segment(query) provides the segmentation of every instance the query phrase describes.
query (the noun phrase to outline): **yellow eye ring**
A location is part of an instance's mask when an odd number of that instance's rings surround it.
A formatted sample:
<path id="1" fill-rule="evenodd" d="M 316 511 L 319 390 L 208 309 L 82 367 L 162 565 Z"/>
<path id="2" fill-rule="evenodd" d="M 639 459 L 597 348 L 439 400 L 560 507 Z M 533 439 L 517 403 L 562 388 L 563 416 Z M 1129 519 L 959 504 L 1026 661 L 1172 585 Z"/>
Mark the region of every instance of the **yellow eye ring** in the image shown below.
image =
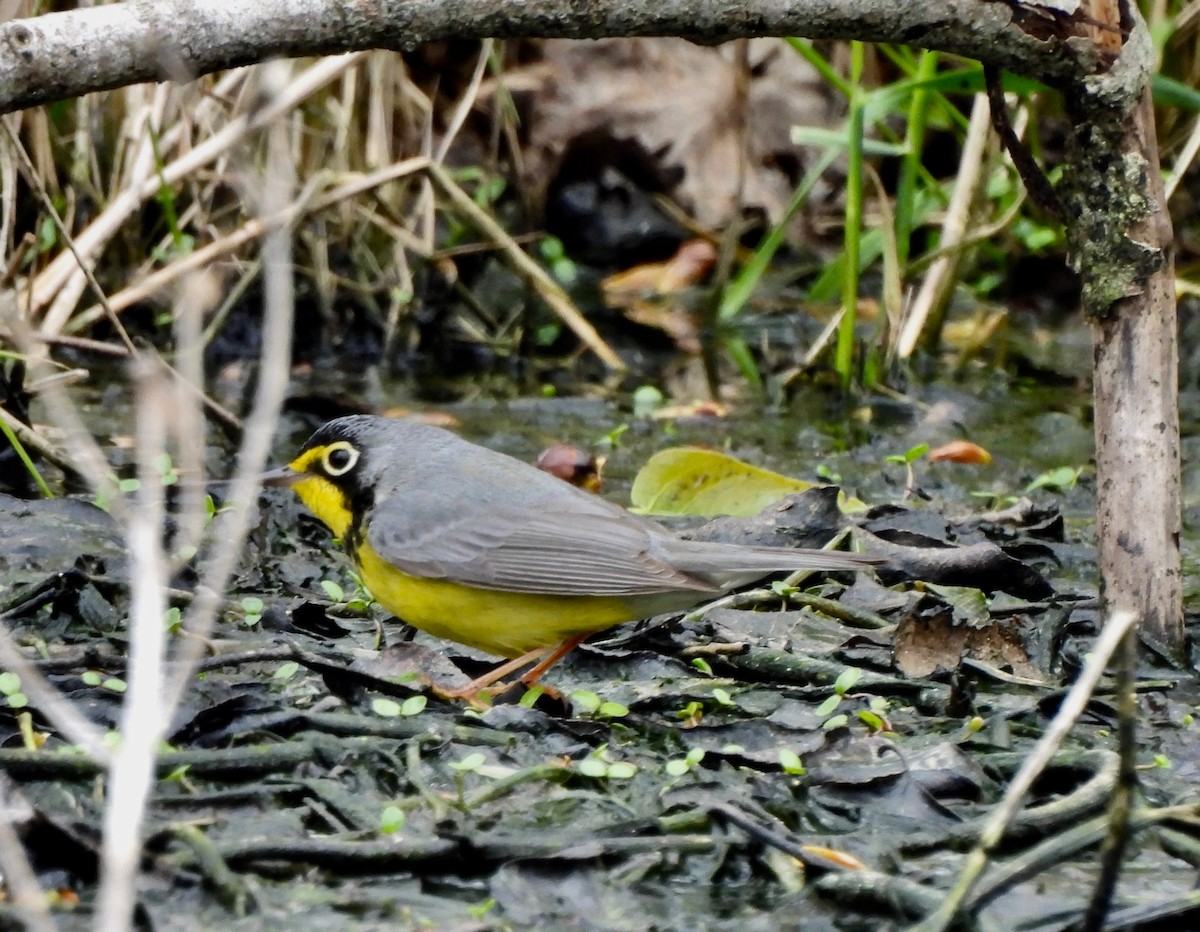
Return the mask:
<path id="1" fill-rule="evenodd" d="M 329 476 L 335 478 L 343 476 L 352 470 L 359 461 L 360 451 L 347 441 L 338 441 L 329 445 L 322 454 L 321 459 L 322 470 Z"/>

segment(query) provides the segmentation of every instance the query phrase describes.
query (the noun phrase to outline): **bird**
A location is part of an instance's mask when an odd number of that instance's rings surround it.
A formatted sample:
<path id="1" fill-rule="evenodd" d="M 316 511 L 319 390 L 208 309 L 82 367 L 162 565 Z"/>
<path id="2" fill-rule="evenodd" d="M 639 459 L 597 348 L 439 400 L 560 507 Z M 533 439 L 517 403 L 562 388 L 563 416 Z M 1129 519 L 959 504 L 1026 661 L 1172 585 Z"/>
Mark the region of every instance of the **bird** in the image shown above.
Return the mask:
<path id="1" fill-rule="evenodd" d="M 666 527 L 515 458 L 470 442 L 450 431 L 411 419 L 351 414 L 318 427 L 288 465 L 264 474 L 264 485 L 290 487 L 306 507 L 340 539 L 372 597 L 394 616 L 432 635 L 510 660 L 460 688 L 438 690 L 444 698 L 474 700 L 485 690 L 529 664 L 536 664 L 519 679 L 528 687 L 590 635 L 622 623 L 691 608 L 776 571 L 861 571 L 884 561 L 868 555 L 825 550 L 755 546 L 683 539 Z"/>

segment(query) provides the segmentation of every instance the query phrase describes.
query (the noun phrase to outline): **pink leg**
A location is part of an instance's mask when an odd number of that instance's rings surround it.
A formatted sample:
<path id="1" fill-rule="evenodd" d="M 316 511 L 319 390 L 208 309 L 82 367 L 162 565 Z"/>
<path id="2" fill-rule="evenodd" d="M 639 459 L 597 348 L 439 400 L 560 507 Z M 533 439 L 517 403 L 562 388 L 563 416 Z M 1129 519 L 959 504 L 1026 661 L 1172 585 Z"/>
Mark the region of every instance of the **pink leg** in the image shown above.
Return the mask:
<path id="1" fill-rule="evenodd" d="M 450 689 L 435 687 L 434 694 L 448 700 L 464 700 L 474 702 L 479 694 L 511 674 L 539 658 L 544 658 L 521 677 L 521 682 L 528 687 L 534 685 L 544 673 L 586 639 L 593 632 L 587 632 L 567 638 L 552 648 L 537 648 L 502 664 L 461 687 Z"/>
<path id="2" fill-rule="evenodd" d="M 590 636 L 592 632 L 586 632 L 566 638 L 561 642 L 543 659 L 534 667 L 521 677 L 521 682 L 529 688 L 537 683 L 541 676 Z"/>
<path id="3" fill-rule="evenodd" d="M 449 700 L 462 699 L 472 701 L 480 691 L 545 655 L 549 649 L 548 647 L 537 648 L 504 663 L 485 673 L 461 687 L 450 689 L 436 687 L 434 691 L 436 695 Z"/>

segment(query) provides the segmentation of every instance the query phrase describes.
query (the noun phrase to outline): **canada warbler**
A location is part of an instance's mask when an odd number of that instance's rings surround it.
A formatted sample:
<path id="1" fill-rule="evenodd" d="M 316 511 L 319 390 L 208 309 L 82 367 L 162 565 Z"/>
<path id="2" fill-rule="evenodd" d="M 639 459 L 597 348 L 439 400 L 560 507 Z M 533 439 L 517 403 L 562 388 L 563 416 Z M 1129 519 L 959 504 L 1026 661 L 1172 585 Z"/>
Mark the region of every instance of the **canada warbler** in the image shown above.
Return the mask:
<path id="1" fill-rule="evenodd" d="M 681 539 L 668 529 L 516 459 L 469 442 L 448 431 L 417 422 L 370 416 L 349 416 L 330 421 L 316 431 L 289 465 L 266 475 L 266 484 L 291 486 L 306 506 L 342 541 L 370 592 L 387 610 L 428 633 L 509 658 L 519 658 L 456 694 L 472 696 L 481 687 L 544 655 L 544 660 L 522 678 L 528 685 L 589 634 L 628 621 L 687 608 L 775 571 L 861 569 L 882 561 L 846 552 L 746 546 Z"/>

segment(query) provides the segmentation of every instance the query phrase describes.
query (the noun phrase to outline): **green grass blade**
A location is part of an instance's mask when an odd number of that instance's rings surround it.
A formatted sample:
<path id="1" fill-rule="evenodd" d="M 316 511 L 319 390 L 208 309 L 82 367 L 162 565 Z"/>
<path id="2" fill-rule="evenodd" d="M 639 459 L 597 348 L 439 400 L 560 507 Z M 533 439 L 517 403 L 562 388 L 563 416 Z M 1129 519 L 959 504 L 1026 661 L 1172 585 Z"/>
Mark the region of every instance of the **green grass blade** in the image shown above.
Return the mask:
<path id="1" fill-rule="evenodd" d="M 750 259 L 724 290 L 717 312 L 718 323 L 728 322 L 739 314 L 753 293 L 779 247 L 785 239 L 787 225 L 804 204 L 816 183 L 836 158 L 838 153 L 836 149 L 827 149 L 806 174 L 797 187 L 779 222 L 765 236 Z"/>
<path id="2" fill-rule="evenodd" d="M 4 419 L 0 417 L 0 431 L 6 438 L 45 498 L 54 498 L 53 493 L 43 478 L 14 431 Z"/>
<path id="3" fill-rule="evenodd" d="M 864 56 L 863 44 L 855 42 L 851 46 L 851 74 L 854 90 L 851 96 L 848 130 L 848 156 L 844 235 L 845 266 L 843 278 L 842 301 L 844 312 L 839 328 L 835 356 L 835 368 L 844 390 L 849 390 L 853 377 L 854 336 L 857 321 L 860 245 L 862 233 L 863 205 L 863 142 L 864 120 L 863 95 L 860 86 Z"/>
<path id="4" fill-rule="evenodd" d="M 784 40 L 803 58 L 814 68 L 822 79 L 844 96 L 849 97 L 851 92 L 851 87 L 829 62 L 826 58 L 816 51 L 809 40 L 789 37 Z"/>
<path id="5" fill-rule="evenodd" d="M 907 264 L 910 246 L 910 239 L 914 226 L 915 210 L 914 200 L 921 164 L 928 113 L 929 88 L 921 87 L 914 90 L 910 99 L 904 150 L 895 196 L 895 233 L 898 264 L 902 270 Z M 923 51 L 917 67 L 917 77 L 922 80 L 932 77 L 936 72 L 939 57 L 937 52 Z"/>

